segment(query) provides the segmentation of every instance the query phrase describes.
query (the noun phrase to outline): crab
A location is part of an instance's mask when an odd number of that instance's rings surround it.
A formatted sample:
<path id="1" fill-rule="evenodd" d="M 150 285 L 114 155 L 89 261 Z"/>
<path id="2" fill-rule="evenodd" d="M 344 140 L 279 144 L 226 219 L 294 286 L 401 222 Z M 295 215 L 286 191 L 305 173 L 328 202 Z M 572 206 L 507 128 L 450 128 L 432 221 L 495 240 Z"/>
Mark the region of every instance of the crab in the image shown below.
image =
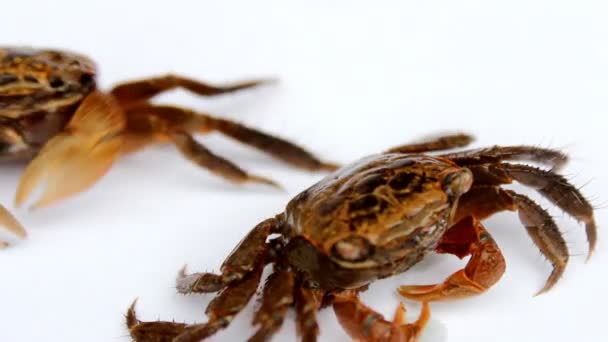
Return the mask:
<path id="1" fill-rule="evenodd" d="M 498 146 L 439 154 L 430 152 L 469 145 L 472 138 L 461 133 L 392 148 L 384 153 L 368 157 L 336 171 L 292 199 L 284 212 L 262 222 L 250 231 L 223 263 L 220 274 L 179 272 L 176 289 L 182 294 L 219 292 L 207 307 L 208 322 L 198 324 L 140 321 L 136 315 L 134 301 L 126 316 L 127 326 L 135 342 L 163 341 L 192 342 L 202 340 L 227 327 L 231 321 L 247 304 L 256 292 L 265 266 L 271 264 L 274 270 L 266 280 L 253 321 L 257 329 L 249 341 L 266 341 L 279 329 L 289 308 L 295 307 L 298 334 L 302 341 L 315 341 L 319 333 L 315 311 L 331 305 L 340 323 L 353 339 L 364 341 L 417 341 L 430 316 L 429 302 L 464 298 L 484 293 L 500 279 L 506 268 L 505 261 L 498 246 L 481 221 L 497 212 L 516 211 L 527 232 L 541 252 L 552 264 L 553 270 L 539 294 L 550 290 L 562 276 L 569 257 L 567 246 L 556 224 L 547 211 L 527 196 L 501 187 L 514 181 L 533 188 L 548 200 L 585 225 L 590 256 L 595 247 L 597 236 L 592 207 L 582 194 L 556 171 L 567 162 L 567 156 L 560 151 L 527 146 Z M 359 293 L 375 280 L 403 273 L 431 252 L 452 254 L 460 258 L 470 257 L 465 267 L 438 284 L 400 286 L 398 294 L 423 304 L 417 321 L 404 323 L 404 304 L 399 304 L 393 320 L 388 320 L 359 300 Z M 550 169 L 512 162 L 524 161 L 547 165 Z"/>
<path id="2" fill-rule="evenodd" d="M 106 173 L 118 156 L 157 142 L 166 141 L 173 143 L 184 156 L 196 164 L 234 183 L 254 182 L 277 186 L 274 181 L 245 171 L 230 161 L 215 154 L 193 138 L 192 134 L 216 131 L 261 150 L 293 166 L 313 171 L 335 169 L 335 165 L 323 162 L 306 150 L 287 141 L 228 120 L 176 106 L 151 104 L 150 100 L 159 93 L 178 88 L 182 88 L 196 95 L 213 96 L 230 93 L 262 85 L 273 80 L 259 80 L 243 81 L 228 85 L 212 85 L 173 74 L 126 82 L 116 86 L 108 92 L 98 90 L 95 83 L 96 66 L 87 56 L 65 51 L 9 47 L 0 47 L 0 160 L 25 160 L 29 162 L 20 180 L 15 198 L 16 207 L 21 205 L 40 182 L 47 183 L 40 198 L 33 204 L 33 208 L 47 206 L 88 188 Z M 5 207 L 0 206 L 0 223 L 19 237 L 25 237 L 25 231 Z M 6 246 L 8 242 L 0 241 L 0 246 Z"/>

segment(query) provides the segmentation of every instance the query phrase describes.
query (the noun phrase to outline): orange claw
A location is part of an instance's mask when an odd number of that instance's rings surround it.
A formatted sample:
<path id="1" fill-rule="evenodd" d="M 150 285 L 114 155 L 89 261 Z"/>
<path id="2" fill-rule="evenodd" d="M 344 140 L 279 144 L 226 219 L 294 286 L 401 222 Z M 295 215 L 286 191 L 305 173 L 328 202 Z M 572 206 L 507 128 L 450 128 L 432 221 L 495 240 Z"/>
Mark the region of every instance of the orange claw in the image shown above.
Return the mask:
<path id="1" fill-rule="evenodd" d="M 40 182 L 45 182 L 45 188 L 39 200 L 32 207 L 37 208 L 52 204 L 88 188 L 107 172 L 120 152 L 122 144 L 122 131 L 125 125 L 124 114 L 113 98 L 100 92 L 93 92 L 86 97 L 63 132 L 57 135 L 47 142 L 38 155 L 27 166 L 21 178 L 15 198 L 15 205 L 20 206 L 27 198 Z"/>
<path id="2" fill-rule="evenodd" d="M 9 211 L 0 204 L 0 225 L 3 226 L 18 237 L 23 239 L 28 235 L 23 227 Z M 10 245 L 6 242 L 0 240 L 0 248 L 4 248 Z"/>
<path id="3" fill-rule="evenodd" d="M 364 305 L 359 299 L 357 295 L 344 295 L 340 294 L 335 297 L 333 308 L 340 323 L 349 335 L 354 339 L 358 341 L 377 342 L 414 342 L 418 341 L 420 335 L 430 318 L 430 308 L 427 302 L 424 302 L 419 317 L 415 322 L 407 324 L 403 324 L 405 313 L 405 307 L 403 303 L 399 304 L 392 322 L 387 321 L 379 314 L 370 308 Z"/>
<path id="4" fill-rule="evenodd" d="M 463 298 L 482 293 L 487 289 L 473 281 L 466 275 L 464 270 L 458 270 L 442 283 L 434 285 L 416 285 L 400 286 L 397 291 L 403 296 L 409 299 L 419 301 L 427 301 L 450 300 Z"/>

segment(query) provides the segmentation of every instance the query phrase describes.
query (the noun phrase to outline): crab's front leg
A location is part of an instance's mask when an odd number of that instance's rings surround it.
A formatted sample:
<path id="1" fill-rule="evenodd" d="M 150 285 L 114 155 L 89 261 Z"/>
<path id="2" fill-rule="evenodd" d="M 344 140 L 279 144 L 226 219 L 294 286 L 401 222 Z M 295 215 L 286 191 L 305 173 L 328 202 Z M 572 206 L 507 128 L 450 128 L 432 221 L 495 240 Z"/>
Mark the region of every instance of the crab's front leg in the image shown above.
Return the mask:
<path id="1" fill-rule="evenodd" d="M 179 293 L 206 293 L 220 291 L 218 295 L 210 302 L 206 310 L 209 320 L 205 323 L 188 325 L 181 323 L 159 321 L 155 322 L 142 322 L 137 319 L 133 304 L 127 314 L 127 326 L 132 337 L 137 342 L 195 342 L 210 336 L 229 325 L 232 320 L 247 304 L 256 291 L 269 253 L 269 246 L 266 242 L 268 236 L 280 230 L 281 220 L 277 218 L 271 218 L 257 225 L 241 242 L 234 251 L 224 262 L 221 268 L 221 274 L 205 273 L 198 273 L 187 275 L 182 271 L 178 277 L 177 288 Z"/>
<path id="2" fill-rule="evenodd" d="M 334 298 L 333 307 L 336 315 L 341 325 L 352 338 L 358 341 L 377 342 L 391 342 L 395 341 L 412 342 L 418 341 L 418 338 L 429 320 L 430 316 L 430 309 L 428 303 L 424 302 L 419 318 L 414 323 L 403 324 L 405 313 L 405 307 L 401 302 L 396 311 L 392 322 L 384 319 L 380 314 L 363 304 L 360 300 L 356 291 L 345 291 L 334 294 Z"/>
<path id="3" fill-rule="evenodd" d="M 224 288 L 207 306 L 206 313 L 209 319 L 206 323 L 196 324 L 187 324 L 174 322 L 158 321 L 143 322 L 137 319 L 135 311 L 135 302 L 129 309 L 126 316 L 127 324 L 130 334 L 135 342 L 197 342 L 214 334 L 220 330 L 227 327 L 235 316 L 245 307 L 258 288 L 263 269 L 263 265 L 258 265 L 253 271 L 244 276 L 240 281 L 232 283 Z"/>
<path id="4" fill-rule="evenodd" d="M 410 299 L 426 302 L 431 301 L 457 299 L 476 295 L 484 292 L 498 281 L 504 272 L 506 267 L 504 258 L 496 243 L 480 222 L 472 217 L 468 216 L 450 228 L 442 238 L 437 248 L 437 252 L 453 254 L 461 258 L 469 255 L 471 256 L 465 268 L 454 273 L 440 284 L 426 285 L 401 286 L 397 291 L 402 295 Z"/>
<path id="5" fill-rule="evenodd" d="M 225 260 L 221 267 L 221 274 L 207 273 L 195 273 L 187 275 L 183 270 L 179 273 L 177 281 L 177 288 L 178 292 L 183 294 L 216 292 L 233 282 L 238 281 L 254 270 L 259 263 L 264 263 L 269 247 L 266 241 L 269 236 L 274 233 L 278 233 L 281 229 L 282 219 L 275 217 L 262 222 L 252 229 L 233 251 Z"/>
<path id="6" fill-rule="evenodd" d="M 111 96 L 95 91 L 88 95 L 83 101 L 64 130 L 46 143 L 38 154 L 27 166 L 21 178 L 15 198 L 15 203 L 18 207 L 25 201 L 38 184 L 44 182 L 44 189 L 40 198 L 33 207 L 43 207 L 61 200 L 88 188 L 106 173 L 120 153 L 122 142 L 122 133 L 125 126 L 124 114 L 121 108 Z"/>

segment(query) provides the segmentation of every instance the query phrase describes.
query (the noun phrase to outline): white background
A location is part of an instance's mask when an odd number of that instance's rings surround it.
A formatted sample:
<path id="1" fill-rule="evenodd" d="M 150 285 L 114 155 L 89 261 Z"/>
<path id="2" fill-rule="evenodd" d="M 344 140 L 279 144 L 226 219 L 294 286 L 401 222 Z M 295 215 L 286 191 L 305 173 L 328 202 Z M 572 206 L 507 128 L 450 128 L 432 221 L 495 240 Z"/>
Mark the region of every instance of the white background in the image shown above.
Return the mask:
<path id="1" fill-rule="evenodd" d="M 288 5 L 285 1 L 162 1 L 158 2 L 106 1 L 95 3 L 56 0 L 44 2 L 19 0 L 2 4 L 1 44 L 44 46 L 77 50 L 92 56 L 100 65 L 100 85 L 106 89 L 118 81 L 171 71 L 214 82 L 262 76 L 278 76 L 280 85 L 214 99 L 200 99 L 178 91 L 159 98 L 159 102 L 176 103 L 232 119 L 293 139 L 321 156 L 343 163 L 440 131 L 467 131 L 478 137 L 476 146 L 499 144 L 531 144 L 565 149 L 573 158 L 565 173 L 598 207 L 607 207 L 606 151 L 608 100 L 608 8 L 604 1 L 397 1 L 360 5 L 353 1 L 311 1 Z M 122 314 L 137 296 L 142 320 L 205 321 L 204 308 L 212 296 L 181 296 L 174 293 L 174 276 L 185 262 L 194 271 L 216 270 L 240 238 L 259 221 L 279 212 L 290 198 L 323 176 L 292 169 L 256 151 L 214 134 L 200 138 L 207 146 L 249 170 L 279 180 L 288 190 L 284 193 L 260 186 L 232 186 L 185 161 L 172 146 L 154 147 L 122 159 L 93 189 L 53 207 L 35 212 L 20 209 L 14 212 L 29 229 L 30 238 L 0 253 L 0 341 L 129 341 Z M 551 293 L 532 298 L 550 272 L 550 268 L 512 213 L 499 214 L 486 223 L 505 253 L 509 268 L 500 282 L 486 294 L 461 302 L 432 304 L 431 335 L 447 334 L 449 341 L 598 341 L 605 338 L 606 277 L 606 209 L 596 211 L 600 238 L 596 255 L 585 265 L 586 246 L 582 227 L 552 207 L 573 255 L 564 277 Z M 406 274 L 375 283 L 363 297 L 369 305 L 390 317 L 399 300 L 394 290 L 398 285 L 439 281 L 464 264 L 454 257 L 432 255 Z M 251 335 L 252 304 L 215 341 L 240 341 Z M 10 205 L 22 167 L 12 164 L 2 168 L 0 202 Z M 330 309 L 320 313 L 321 341 L 348 341 Z M 294 341 L 295 329 L 291 313 L 275 340 Z M 412 317 L 420 310 L 418 304 L 407 302 Z M 432 336 L 427 341 L 442 340 Z"/>

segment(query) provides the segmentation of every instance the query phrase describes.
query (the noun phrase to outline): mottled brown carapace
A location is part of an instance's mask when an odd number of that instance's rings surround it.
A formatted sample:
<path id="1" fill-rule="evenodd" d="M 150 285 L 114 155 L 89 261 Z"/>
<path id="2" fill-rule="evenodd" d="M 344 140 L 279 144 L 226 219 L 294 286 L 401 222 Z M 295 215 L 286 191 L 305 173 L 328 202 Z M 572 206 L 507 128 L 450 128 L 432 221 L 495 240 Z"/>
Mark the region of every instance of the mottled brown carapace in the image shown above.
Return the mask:
<path id="1" fill-rule="evenodd" d="M 187 158 L 198 165 L 234 183 L 255 182 L 277 186 L 274 181 L 247 172 L 231 162 L 213 153 L 194 139 L 192 134 L 216 131 L 261 150 L 296 167 L 312 171 L 336 169 L 333 164 L 323 162 L 302 148 L 287 141 L 231 121 L 176 106 L 151 104 L 150 100 L 158 94 L 179 87 L 197 95 L 212 96 L 230 93 L 264 84 L 266 80 L 256 80 L 216 86 L 175 75 L 155 77 L 119 84 L 108 92 L 98 90 L 95 81 L 95 64 L 85 56 L 63 51 L 22 48 L 0 47 L 0 160 L 15 159 L 30 160 L 17 189 L 15 204 L 21 205 L 39 183 L 45 183 L 44 191 L 34 207 L 46 206 L 88 188 L 106 173 L 118 156 L 159 141 L 170 141 Z M 5 208 L 0 207 L 0 225 L 7 227 L 18 236 L 25 237 L 25 231 Z M 0 242 L 0 246 L 6 246 L 6 242 Z"/>
<path id="2" fill-rule="evenodd" d="M 527 232 L 541 252 L 553 264 L 553 270 L 539 294 L 551 289 L 562 275 L 569 258 L 568 249 L 556 224 L 546 210 L 526 196 L 501 187 L 514 181 L 533 188 L 558 207 L 585 225 L 590 255 L 596 244 L 596 227 L 591 206 L 578 190 L 556 171 L 565 164 L 567 157 L 559 151 L 526 146 L 496 147 L 429 156 L 428 152 L 467 145 L 472 139 L 465 135 L 453 135 L 417 144 L 400 146 L 378 155 L 368 157 L 336 171 L 292 199 L 284 212 L 257 225 L 242 241 L 222 265 L 220 274 L 209 273 L 179 274 L 177 290 L 183 294 L 219 292 L 207 307 L 208 322 L 199 324 L 186 324 L 171 322 L 144 322 L 137 319 L 133 305 L 127 313 L 127 325 L 133 339 L 138 342 L 193 342 L 202 340 L 227 327 L 235 316 L 246 306 L 257 290 L 265 265 L 272 265 L 273 271 L 266 281 L 253 322 L 257 330 L 249 341 L 266 341 L 279 329 L 289 308 L 295 307 L 298 333 L 302 341 L 316 341 L 319 331 L 315 315 L 320 308 L 331 305 L 345 331 L 354 339 L 360 341 L 417 341 L 430 315 L 429 302 L 465 298 L 483 293 L 500 279 L 507 266 L 498 245 L 480 221 L 500 211 L 517 211 Z M 469 259 L 465 267 L 438 284 L 402 286 L 397 290 L 402 296 L 424 303 L 418 321 L 404 325 L 404 306 L 399 306 L 391 322 L 360 301 L 358 294 L 375 280 L 403 273 L 431 252 L 446 253 Z M 514 162 L 530 162 L 547 165 L 548 170 Z"/>

